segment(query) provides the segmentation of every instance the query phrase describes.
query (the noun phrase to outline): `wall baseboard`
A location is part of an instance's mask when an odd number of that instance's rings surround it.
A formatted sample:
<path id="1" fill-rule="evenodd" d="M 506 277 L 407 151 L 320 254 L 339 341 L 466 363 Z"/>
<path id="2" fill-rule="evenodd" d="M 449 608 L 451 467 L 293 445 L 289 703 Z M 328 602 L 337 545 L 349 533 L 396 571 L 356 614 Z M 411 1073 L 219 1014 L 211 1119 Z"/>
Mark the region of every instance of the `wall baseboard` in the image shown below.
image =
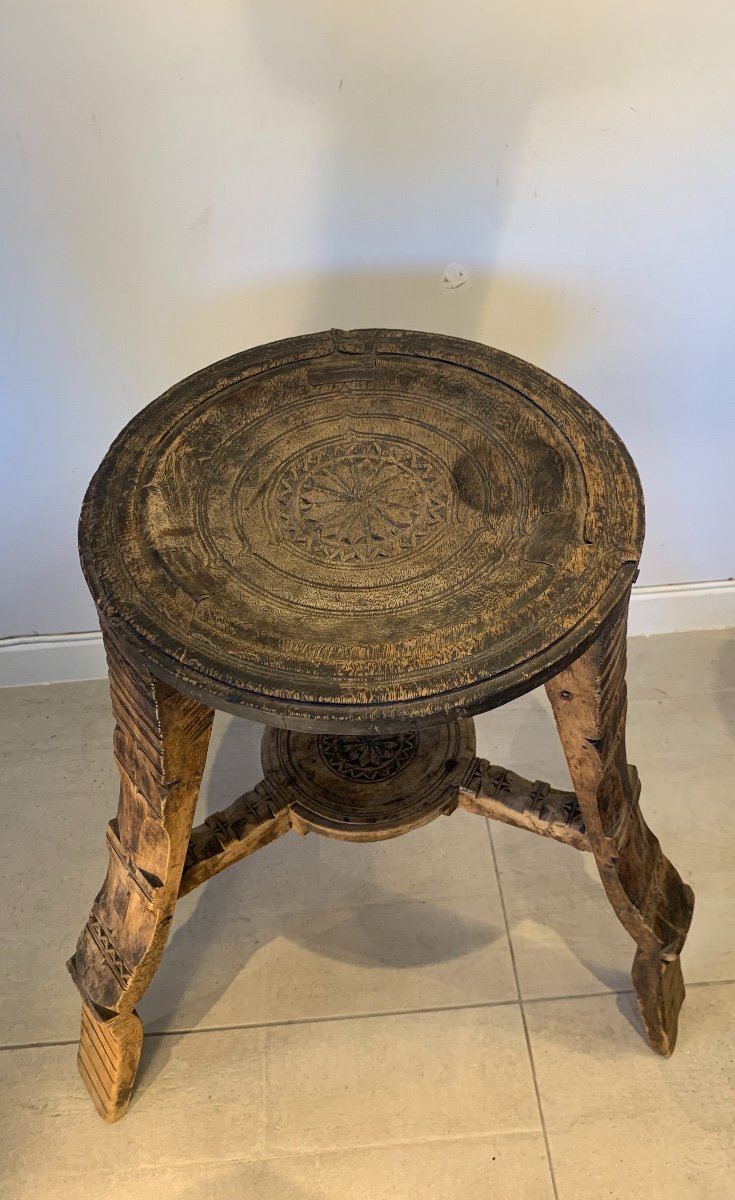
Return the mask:
<path id="1" fill-rule="evenodd" d="M 107 673 L 106 662 L 101 632 L 90 632 L 53 635 L 33 635 L 0 640 L 0 687 L 67 682 L 105 678 Z"/>
<path id="2" fill-rule="evenodd" d="M 633 587 L 629 619 L 629 636 L 647 635 L 706 630 L 735 628 L 735 579 L 717 581 Z"/>
<path id="3" fill-rule="evenodd" d="M 633 587 L 629 625 L 629 636 L 717 629 L 735 627 L 735 579 L 688 584 Z M 79 681 L 105 678 L 106 664 L 100 632 L 85 632 L 55 635 L 36 635 L 0 640 L 0 687 Z"/>

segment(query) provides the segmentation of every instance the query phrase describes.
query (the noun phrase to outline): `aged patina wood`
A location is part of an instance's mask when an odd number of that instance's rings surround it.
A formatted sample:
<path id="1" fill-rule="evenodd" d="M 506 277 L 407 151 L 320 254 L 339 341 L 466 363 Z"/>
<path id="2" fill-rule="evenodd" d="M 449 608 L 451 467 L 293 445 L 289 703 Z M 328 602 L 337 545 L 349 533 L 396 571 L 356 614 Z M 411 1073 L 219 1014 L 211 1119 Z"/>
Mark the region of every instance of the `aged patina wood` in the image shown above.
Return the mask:
<path id="1" fill-rule="evenodd" d="M 627 699 L 625 678 L 627 602 L 603 626 L 592 647 L 546 686 L 576 792 L 577 800 L 604 887 L 618 918 L 638 945 L 631 978 L 652 1047 L 664 1056 L 672 1053 L 676 1040 L 679 1011 L 685 994 L 679 957 L 693 916 L 694 893 L 663 854 L 657 838 L 649 830 L 639 808 L 640 784 L 635 768 L 628 764 L 625 741 Z"/>
<path id="2" fill-rule="evenodd" d="M 621 442 L 596 411 L 560 382 L 516 359 L 472 342 L 404 331 L 366 330 L 298 338 L 249 351 L 193 375 L 141 412 L 117 439 L 88 489 L 80 525 L 80 553 L 103 626 L 116 724 L 114 746 L 121 777 L 119 811 L 108 827 L 109 870 L 69 965 L 83 1000 L 79 1069 L 103 1118 L 116 1121 L 127 1110 L 144 1034 L 135 1008 L 160 962 L 177 898 L 290 830 L 358 841 L 395 837 L 460 808 L 593 852 L 615 913 L 638 945 L 632 977 L 651 1045 L 662 1055 L 672 1052 L 684 990 L 679 960 L 694 901 L 640 815 L 638 778 L 624 751 L 626 609 L 643 539 L 643 507 L 637 475 Z M 573 792 L 532 780 L 476 757 L 471 713 L 488 709 L 545 682 L 572 774 Z M 215 707 L 264 721 L 262 781 L 227 807 L 191 828 Z"/>
<path id="3" fill-rule="evenodd" d="M 89 487 L 80 522 L 81 563 L 102 617 L 157 676 L 207 703 L 298 731 L 368 733 L 448 720 L 494 706 L 538 684 L 571 661 L 623 596 L 635 574 L 643 537 L 643 510 L 637 474 L 621 442 L 600 415 L 558 380 L 506 354 L 459 339 L 404 331 L 366 330 L 305 336 L 248 351 L 194 374 L 143 410 L 118 437 Z"/>
<path id="4" fill-rule="evenodd" d="M 542 781 L 528 781 L 512 771 L 477 758 L 473 763 L 466 782 L 460 789 L 459 806 L 465 810 L 549 837 L 581 850 L 589 850 L 590 846 L 581 812 L 574 792 L 558 789 Z"/>
<path id="5" fill-rule="evenodd" d="M 121 779 L 118 812 L 108 827 L 109 866 L 106 877 L 68 966 L 84 1000 L 79 1056 L 79 1068 L 101 1116 L 115 1121 L 126 1111 L 142 1045 L 142 1027 L 134 1007 L 152 980 L 167 940 L 174 911 L 211 730 L 213 711 L 194 699 L 177 692 L 128 660 L 108 635 L 105 640 L 115 725 L 114 750 Z"/>

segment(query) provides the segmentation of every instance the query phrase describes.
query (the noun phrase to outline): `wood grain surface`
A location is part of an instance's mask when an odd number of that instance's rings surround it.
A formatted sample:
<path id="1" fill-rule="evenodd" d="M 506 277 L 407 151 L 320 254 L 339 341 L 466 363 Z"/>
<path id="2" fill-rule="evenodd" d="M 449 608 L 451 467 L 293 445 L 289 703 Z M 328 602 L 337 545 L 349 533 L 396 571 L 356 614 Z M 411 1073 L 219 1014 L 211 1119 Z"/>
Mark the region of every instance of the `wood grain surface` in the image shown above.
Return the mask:
<path id="1" fill-rule="evenodd" d="M 114 749 L 120 776 L 119 804 L 107 831 L 109 859 L 106 877 L 67 966 L 84 1000 L 78 1066 L 98 1110 L 105 1120 L 115 1121 L 125 1114 L 139 1061 L 143 1037 L 142 1026 L 134 1007 L 154 977 L 168 937 L 179 890 L 214 715 L 212 709 L 174 690 L 128 660 L 108 634 L 105 638 L 113 711 L 115 716 Z"/>
<path id="2" fill-rule="evenodd" d="M 605 622 L 592 646 L 568 668 L 545 685 L 566 755 L 579 809 L 606 893 L 619 920 L 638 945 L 631 978 L 652 1049 L 663 1055 L 671 1055 L 676 1042 L 679 1011 L 685 996 L 680 956 L 693 915 L 694 894 L 662 852 L 659 842 L 646 823 L 639 807 L 640 785 L 636 768 L 628 764 L 625 736 L 627 693 L 625 681 L 627 602 Z"/>
<path id="3" fill-rule="evenodd" d="M 89 487 L 79 527 L 82 566 L 103 621 L 155 675 L 209 704 L 295 730 L 366 733 L 409 728 L 417 721 L 437 724 L 496 705 L 536 685 L 577 656 L 618 602 L 636 573 L 643 535 L 642 499 L 635 469 L 619 439 L 596 411 L 562 383 L 510 355 L 459 339 L 404 331 L 362 330 L 304 336 L 247 351 L 196 373 L 145 408 L 118 437 Z"/>

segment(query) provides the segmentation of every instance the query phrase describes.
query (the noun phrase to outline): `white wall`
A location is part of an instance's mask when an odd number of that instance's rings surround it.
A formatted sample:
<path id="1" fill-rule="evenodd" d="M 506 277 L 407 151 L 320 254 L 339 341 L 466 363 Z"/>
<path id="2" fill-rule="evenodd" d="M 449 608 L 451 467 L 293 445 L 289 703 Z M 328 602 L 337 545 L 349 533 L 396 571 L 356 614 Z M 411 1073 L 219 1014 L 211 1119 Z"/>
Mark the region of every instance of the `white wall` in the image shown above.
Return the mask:
<path id="1" fill-rule="evenodd" d="M 638 461 L 647 497 L 649 530 L 641 583 L 704 580 L 734 575 L 730 466 L 733 448 L 733 282 L 735 5 L 729 0 L 517 0 L 513 3 L 307 0 L 5 0 L 0 68 L 3 182 L 3 434 L 2 609 L 0 635 L 90 629 L 96 619 L 76 562 L 76 518 L 86 482 L 120 425 L 166 386 L 200 366 L 258 341 L 331 325 L 392 324 L 454 332 L 496 344 L 544 366 L 587 395 L 613 422 Z M 443 268 L 450 260 L 463 264 L 471 280 L 455 291 L 441 287 Z"/>

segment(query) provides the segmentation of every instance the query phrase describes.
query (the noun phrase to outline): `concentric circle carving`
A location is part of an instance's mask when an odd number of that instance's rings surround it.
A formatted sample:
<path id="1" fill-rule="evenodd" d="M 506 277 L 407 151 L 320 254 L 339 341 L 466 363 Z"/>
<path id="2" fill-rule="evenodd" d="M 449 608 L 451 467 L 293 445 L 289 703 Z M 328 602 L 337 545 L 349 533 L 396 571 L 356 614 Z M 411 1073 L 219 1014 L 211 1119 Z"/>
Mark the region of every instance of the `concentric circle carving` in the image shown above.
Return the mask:
<path id="1" fill-rule="evenodd" d="M 529 689 L 574 658 L 628 591 L 640 553 L 644 520 L 637 474 L 622 444 L 598 413 L 562 384 L 518 359 L 459 339 L 402 331 L 370 330 L 318 334 L 261 347 L 214 365 L 176 386 L 140 413 L 117 439 L 89 487 L 80 524 L 80 553 L 87 580 L 106 625 L 162 678 L 215 705 L 298 730 L 377 735 L 484 709 Z"/>
<path id="2" fill-rule="evenodd" d="M 438 533 L 446 521 L 452 498 L 451 479 L 445 467 L 432 459 L 418 447 L 390 437 L 351 437 L 310 447 L 289 463 L 278 478 L 275 495 L 279 523 L 290 541 L 310 555 L 330 563 L 361 565 L 396 557 L 417 549 L 425 540 Z"/>
<path id="3" fill-rule="evenodd" d="M 413 730 L 386 737 L 365 735 L 323 736 L 318 739 L 319 752 L 325 764 L 336 776 L 360 783 L 373 783 L 389 779 L 401 772 L 416 757 L 419 741 L 418 734 Z"/>

